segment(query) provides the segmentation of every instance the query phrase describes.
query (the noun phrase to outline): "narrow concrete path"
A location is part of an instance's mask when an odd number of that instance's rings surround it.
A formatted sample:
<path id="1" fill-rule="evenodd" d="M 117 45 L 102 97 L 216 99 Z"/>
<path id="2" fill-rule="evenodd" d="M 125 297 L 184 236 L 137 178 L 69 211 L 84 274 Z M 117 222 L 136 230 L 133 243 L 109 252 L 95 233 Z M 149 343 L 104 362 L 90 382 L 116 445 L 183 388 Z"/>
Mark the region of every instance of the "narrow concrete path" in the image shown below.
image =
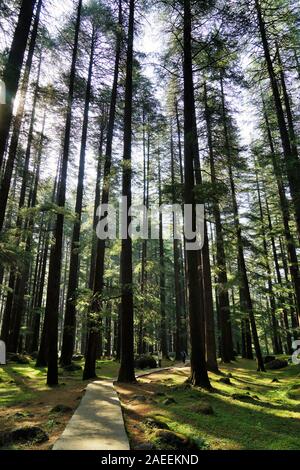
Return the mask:
<path id="1" fill-rule="evenodd" d="M 88 385 L 87 390 L 78 408 L 60 437 L 53 446 L 53 450 L 130 450 L 128 438 L 125 429 L 120 402 L 112 381 L 106 381 L 96 381 Z"/>
<path id="2" fill-rule="evenodd" d="M 88 385 L 87 390 L 79 406 L 60 437 L 53 446 L 53 450 L 130 450 L 128 438 L 125 428 L 121 406 L 119 399 L 112 380 L 96 381 Z M 167 368 L 159 368 L 137 373 L 137 377 L 145 376 L 165 370 L 174 369 L 177 367 L 171 367 Z"/>

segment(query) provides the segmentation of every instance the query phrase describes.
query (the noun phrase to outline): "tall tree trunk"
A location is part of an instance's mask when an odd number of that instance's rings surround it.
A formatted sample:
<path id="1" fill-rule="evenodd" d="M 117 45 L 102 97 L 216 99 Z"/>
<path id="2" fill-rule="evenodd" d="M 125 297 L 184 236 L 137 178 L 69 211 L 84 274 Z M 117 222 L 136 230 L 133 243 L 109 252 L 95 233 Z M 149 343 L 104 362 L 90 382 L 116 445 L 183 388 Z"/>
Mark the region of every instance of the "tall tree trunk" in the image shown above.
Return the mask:
<path id="1" fill-rule="evenodd" d="M 26 198 L 26 192 L 28 188 L 28 177 L 32 146 L 34 126 L 35 122 L 36 106 L 38 97 L 39 83 L 41 67 L 41 57 L 40 60 L 38 70 L 37 82 L 35 90 L 30 121 L 27 144 L 23 166 L 22 181 L 19 198 L 18 211 L 16 226 L 17 232 L 16 239 L 16 243 L 20 243 L 22 224 L 23 223 L 21 211 L 24 207 Z M 21 324 L 21 318 L 22 308 L 18 303 L 19 295 L 22 300 L 21 282 L 22 278 L 22 274 L 16 275 L 16 271 L 12 271 L 10 275 L 12 279 L 9 284 L 14 285 L 14 291 L 8 297 L 7 302 L 10 307 L 10 311 L 6 310 L 6 318 L 9 322 L 9 334 L 7 348 L 9 352 L 16 352 L 18 344 L 18 337 Z M 28 266 L 25 266 L 26 271 L 28 274 Z M 12 296 L 12 300 L 9 298 Z"/>
<path id="2" fill-rule="evenodd" d="M 271 219 L 268 201 L 265 195 L 265 201 L 268 223 L 268 227 L 270 235 L 274 262 L 278 285 L 282 288 L 283 286 L 282 278 L 279 263 L 278 257 L 275 240 L 273 233 L 273 227 Z M 288 314 L 287 310 L 285 306 L 285 301 L 284 296 L 280 293 L 280 305 L 283 310 L 284 326 L 285 325 L 287 346 L 288 354 L 292 354 L 292 340 L 289 328 Z"/>
<path id="3" fill-rule="evenodd" d="M 50 256 L 46 306 L 45 313 L 45 319 L 47 318 L 47 327 L 48 360 L 47 383 L 50 387 L 58 384 L 58 317 L 60 293 L 61 266 L 62 260 L 64 214 L 61 213 L 56 215 L 56 224 L 54 232 L 54 243 L 51 248 Z M 79 34 L 81 19 L 82 0 L 79 0 L 78 4 L 76 25 L 75 28 L 75 35 L 70 76 L 65 133 L 61 171 L 58 189 L 57 200 L 57 206 L 64 210 L 66 197 L 66 184 L 69 155 L 72 114 L 72 108 L 74 96 L 74 90 Z"/>
<path id="4" fill-rule="evenodd" d="M 30 350 L 34 352 L 38 351 L 39 339 L 40 335 L 41 315 L 41 311 L 43 303 L 43 298 L 46 275 L 48 257 L 49 247 L 49 234 L 47 233 L 45 237 L 44 247 L 43 248 L 41 262 L 40 272 L 38 278 L 38 288 L 34 304 L 34 308 L 35 312 L 32 325 L 32 340 Z"/>
<path id="5" fill-rule="evenodd" d="M 184 148 L 185 174 L 184 178 L 185 182 L 185 193 L 184 197 L 185 203 L 191 205 L 193 213 L 192 220 L 193 230 L 196 226 L 196 206 L 194 190 L 195 186 L 195 177 L 194 168 L 196 159 L 197 147 L 197 130 L 195 116 L 195 104 L 192 59 L 192 40 L 191 7 L 190 0 L 184 0 L 184 30 L 183 34 L 184 46 L 184 61 L 183 65 L 184 85 Z M 191 348 L 191 375 L 190 379 L 193 385 L 198 385 L 206 388 L 210 388 L 210 384 L 208 376 L 205 358 L 205 346 L 203 342 L 201 331 L 203 326 L 204 312 L 199 310 L 198 251 L 189 249 L 186 243 L 186 253 L 188 277 L 189 306 L 190 324 Z"/>
<path id="6" fill-rule="evenodd" d="M 0 170 L 3 164 L 3 160 L 9 136 L 10 127 L 13 115 L 14 100 L 16 95 L 19 83 L 26 48 L 33 16 L 34 7 L 36 3 L 36 0 L 22 0 L 18 20 L 8 58 L 3 74 L 3 79 L 6 89 L 6 103 L 0 105 Z"/>
<path id="7" fill-rule="evenodd" d="M 265 258 L 265 265 L 267 277 L 268 293 L 268 297 L 270 302 L 271 312 L 272 337 L 273 349 L 274 354 L 280 354 L 279 336 L 278 327 L 278 323 L 276 317 L 276 303 L 272 285 L 272 275 L 268 257 L 268 248 L 267 244 L 265 226 L 264 217 L 264 213 L 262 205 L 260 185 L 259 182 L 257 170 L 256 171 L 256 184 L 257 188 L 259 209 L 262 235 L 264 256 Z"/>
<path id="8" fill-rule="evenodd" d="M 297 255 L 294 240 L 290 228 L 290 223 L 289 204 L 284 187 L 281 174 L 281 170 L 275 150 L 272 134 L 268 117 L 264 103 L 263 102 L 264 110 L 264 116 L 267 132 L 268 142 L 270 147 L 272 162 L 276 179 L 282 216 L 285 238 L 289 261 L 289 269 L 295 293 L 296 306 L 298 321 L 300 318 L 300 274 Z"/>
<path id="9" fill-rule="evenodd" d="M 184 289 L 182 289 L 181 276 L 181 254 L 182 250 L 181 243 L 176 237 L 176 230 L 178 222 L 175 212 L 173 215 L 173 248 L 174 270 L 175 304 L 176 311 L 175 334 L 175 358 L 177 361 L 181 360 L 181 354 L 185 349 L 183 342 L 183 303 Z M 171 171 L 172 193 L 172 199 L 173 205 L 177 203 L 176 199 L 175 180 L 175 168 L 174 149 L 173 132 L 172 121 L 171 124 L 171 140 L 170 144 L 171 158 Z"/>
<path id="10" fill-rule="evenodd" d="M 167 329 L 166 308 L 166 283 L 165 266 L 164 251 L 163 228 L 163 215 L 161 211 L 159 214 L 159 254 L 160 276 L 160 317 L 161 321 L 160 330 L 161 335 L 160 339 L 162 356 L 165 359 L 169 359 L 168 350 Z M 162 193 L 161 170 L 161 163 L 159 159 L 158 164 L 158 175 L 159 197 L 159 202 L 160 208 L 162 205 Z"/>
<path id="11" fill-rule="evenodd" d="M 223 231 L 220 210 L 218 202 L 217 201 L 213 203 L 213 210 L 216 232 L 216 253 L 218 293 L 218 303 L 220 319 L 221 335 L 221 357 L 224 363 L 234 360 L 231 323 L 230 316 L 230 306 L 228 290 L 227 286 L 228 282 L 227 275 Z M 210 164 L 211 180 L 213 184 L 217 184 L 215 165 L 215 157 L 213 148 L 211 118 L 211 112 L 209 108 L 206 83 L 204 83 L 205 116 L 206 120 Z"/>
<path id="12" fill-rule="evenodd" d="M 47 341 L 48 323 L 48 319 L 44 314 L 44 317 L 37 357 L 36 363 L 36 367 L 46 367 L 47 365 L 48 344 Z M 53 218 L 55 218 L 51 216 L 46 227 L 46 237 L 45 248 L 47 245 L 47 254 L 45 251 L 43 256 L 46 256 L 45 265 L 45 274 L 46 276 L 46 269 L 48 260 L 48 252 L 50 248 L 50 243 L 52 228 Z M 57 196 L 57 192 L 60 174 L 61 167 L 61 163 L 60 158 L 57 163 L 56 176 L 54 182 L 51 201 L 53 203 L 55 203 Z M 41 279 L 42 288 L 39 286 L 39 292 L 42 289 L 42 296 L 46 280 L 45 276 Z"/>
<path id="13" fill-rule="evenodd" d="M 254 346 L 256 354 L 258 371 L 264 372 L 265 368 L 261 351 L 257 330 L 249 284 L 245 260 L 241 226 L 240 224 L 235 185 L 233 176 L 232 165 L 232 161 L 229 132 L 227 123 L 227 119 L 222 74 L 220 82 L 221 86 L 222 109 L 222 113 L 225 141 L 225 149 L 227 156 L 227 160 L 230 182 L 232 200 L 234 220 L 238 249 L 238 261 L 240 280 L 241 284 L 240 288 L 241 298 L 243 304 L 242 306 L 248 314 L 251 328 Z"/>
<path id="14" fill-rule="evenodd" d="M 100 313 L 101 309 L 101 296 L 103 289 L 104 267 L 106 244 L 106 240 L 97 239 L 97 248 L 95 270 L 95 276 L 93 282 L 93 289 L 94 299 L 92 303 L 91 314 L 88 320 L 88 333 L 85 364 L 83 375 L 84 381 L 96 377 L 96 367 L 97 345 L 99 341 L 99 320 L 101 321 Z M 123 25 L 122 14 L 122 5 L 121 0 L 119 2 L 119 29 L 116 41 L 115 61 L 114 70 L 114 75 L 110 103 L 109 117 L 108 121 L 106 146 L 103 181 L 103 186 L 101 200 L 102 205 L 108 204 L 109 200 L 112 158 L 112 148 L 115 124 L 116 108 L 118 93 L 118 87 L 120 63 L 122 44 Z"/>
<path id="15" fill-rule="evenodd" d="M 100 131 L 99 146 L 99 153 L 97 161 L 97 172 L 95 190 L 94 208 L 93 221 L 93 232 L 92 243 L 91 258 L 89 276 L 89 281 L 88 285 L 90 290 L 93 290 L 95 274 L 96 266 L 97 242 L 96 234 L 97 222 L 97 212 L 100 205 L 101 199 L 101 185 L 103 165 L 103 154 L 104 136 L 107 123 L 106 115 L 103 109 L 103 115 L 101 119 Z"/>
<path id="16" fill-rule="evenodd" d="M 92 78 L 94 57 L 96 31 L 93 29 L 91 44 L 90 59 L 86 91 L 82 135 L 77 188 L 75 212 L 77 219 L 74 224 L 71 245 L 71 249 L 69 275 L 65 316 L 64 321 L 63 338 L 60 362 L 64 367 L 71 364 L 74 351 L 76 328 L 76 291 L 78 287 L 78 279 L 80 262 L 79 258 L 81 225 L 83 200 L 85 165 L 85 161 L 87 142 L 87 137 L 89 117 L 89 111 L 91 95 Z"/>
<path id="17" fill-rule="evenodd" d="M 26 304 L 25 299 L 30 272 L 31 263 L 27 260 L 16 283 L 14 301 L 11 314 L 12 319 L 11 330 L 9 341 L 9 347 L 12 352 L 16 352 L 18 347 L 20 331 L 25 308 Z M 28 206 L 32 208 L 36 207 L 38 184 L 39 184 L 40 168 L 43 146 L 45 119 L 45 115 L 44 113 L 41 138 L 38 151 L 36 173 L 31 196 Z M 25 243 L 25 254 L 29 260 L 32 247 L 34 223 L 34 217 L 30 215 L 25 222 L 24 226 L 28 234 Z M 35 110 L 32 115 L 32 119 L 29 132 L 27 149 L 26 153 L 28 157 L 24 158 L 29 162 L 33 136 L 33 131 L 35 119 Z M 24 194 L 26 186 L 27 180 L 27 175 L 24 174 L 23 180 Z M 36 96 L 33 105 L 34 111 L 36 107 Z M 37 90 L 38 88 L 39 80 L 37 83 Z"/>
<path id="18" fill-rule="evenodd" d="M 145 352 L 145 345 L 144 338 L 145 332 L 144 323 L 146 304 L 147 273 L 148 241 L 146 237 L 142 242 L 141 274 L 141 295 L 143 299 L 143 306 L 141 310 L 138 327 L 138 332 L 137 351 L 140 356 Z M 146 145 L 146 116 L 145 109 L 143 109 L 143 204 L 148 210 L 149 200 L 149 185 L 148 183 L 150 175 L 149 176 L 150 153 L 150 139 L 149 118 L 148 121 L 148 127 L 147 131 L 148 135 L 148 145 Z M 144 222 L 146 226 L 148 215 L 144 213 Z M 147 146 L 148 152 L 146 149 Z"/>
<path id="19" fill-rule="evenodd" d="M 118 382 L 130 383 L 136 381 L 134 369 L 134 317 L 133 294 L 132 249 L 132 240 L 128 231 L 131 221 L 131 217 L 123 211 L 122 218 L 123 216 L 122 224 L 123 236 L 121 254 L 121 277 L 122 299 L 121 322 L 121 360 L 118 378 Z M 134 31 L 135 0 L 130 0 L 129 7 L 129 23 L 127 49 L 125 96 L 124 125 L 124 144 L 123 167 L 123 183 L 122 194 L 127 204 L 127 208 L 130 209 L 132 204 L 132 163 L 131 159 L 132 147 L 132 109 L 133 87 L 133 53 Z"/>

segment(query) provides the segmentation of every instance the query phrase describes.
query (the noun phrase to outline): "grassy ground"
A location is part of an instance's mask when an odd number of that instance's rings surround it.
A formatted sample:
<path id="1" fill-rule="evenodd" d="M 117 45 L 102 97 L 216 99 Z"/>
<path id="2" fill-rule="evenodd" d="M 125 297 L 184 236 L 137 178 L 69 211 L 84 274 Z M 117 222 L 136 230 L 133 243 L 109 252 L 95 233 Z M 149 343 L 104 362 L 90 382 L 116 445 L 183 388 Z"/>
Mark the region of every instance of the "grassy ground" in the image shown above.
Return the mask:
<path id="1" fill-rule="evenodd" d="M 88 382 L 82 381 L 82 371 L 67 372 L 60 369 L 59 387 L 52 388 L 46 387 L 46 368 L 35 369 L 33 361 L 28 365 L 20 365 L 13 363 L 0 367 L 0 431 L 9 431 L 20 426 L 40 426 L 49 436 L 49 441 L 41 445 L 28 444 L 23 446 L 19 445 L 10 447 L 20 449 L 49 449 L 60 435 L 80 402 Z M 119 365 L 113 361 L 97 361 L 97 373 L 99 378 L 110 379 L 116 377 Z M 69 411 L 62 413 L 51 413 L 52 408 L 61 404 L 69 407 Z M 83 366 L 82 362 L 78 364 Z"/>
<path id="2" fill-rule="evenodd" d="M 61 434 L 78 405 L 85 391 L 88 381 L 82 381 L 82 371 L 70 372 L 59 370 L 59 386 L 54 388 L 46 387 L 46 368 L 35 368 L 33 360 L 29 365 L 20 365 L 12 362 L 5 366 L 0 366 L 0 428 L 2 432 L 25 426 L 40 426 L 49 436 L 49 441 L 41 445 L 36 445 L 29 443 L 25 445 L 11 446 L 10 448 L 35 450 L 33 449 L 45 450 L 50 448 Z M 97 362 L 97 375 L 99 379 L 117 379 L 119 363 L 109 360 Z M 69 411 L 62 413 L 51 413 L 52 408 L 61 404 L 69 407 Z M 174 363 L 164 361 L 161 367 L 166 367 Z M 77 363 L 83 368 L 84 364 L 82 361 Z"/>
<path id="3" fill-rule="evenodd" d="M 300 366 L 292 365 L 283 370 L 264 373 L 256 373 L 255 362 L 240 359 L 236 363 L 220 367 L 223 375 L 209 374 L 214 389 L 213 393 L 197 389 L 187 388 L 184 383 L 188 376 L 188 368 L 170 372 L 156 373 L 139 380 L 139 386 L 119 386 L 118 391 L 122 399 L 127 429 L 130 436 L 132 448 L 155 441 L 155 433 L 145 422 L 145 418 L 151 417 L 166 423 L 171 430 L 192 438 L 204 449 L 240 449 L 299 450 L 300 446 Z M 205 416 L 201 410 L 211 404 L 214 414 Z M 219 382 L 228 374 L 232 374 L 229 385 Z M 163 404 L 167 397 L 174 399 L 177 403 Z M 139 399 L 141 395 L 147 396 L 147 401 L 142 403 Z M 234 394 L 243 395 L 237 399 L 232 398 Z M 278 383 L 271 382 L 276 376 Z"/>
<path id="4" fill-rule="evenodd" d="M 221 367 L 221 375 L 209 374 L 214 389 L 213 393 L 186 387 L 185 383 L 189 372 L 188 368 L 164 371 L 141 378 L 136 386 L 117 386 L 123 405 L 126 424 L 132 448 L 155 441 L 155 434 L 145 422 L 145 418 L 152 417 L 166 423 L 171 430 L 192 438 L 204 449 L 300 449 L 300 366 L 292 365 L 280 371 L 257 373 L 255 369 L 255 361 L 239 360 L 235 363 Z M 10 364 L 0 368 L 0 415 L 1 431 L 13 429 L 20 426 L 37 425 L 46 431 L 49 436 L 49 441 L 41 445 L 21 445 L 11 448 L 26 449 L 49 449 L 62 432 L 84 393 L 88 382 L 82 382 L 82 371 L 70 373 L 60 370 L 60 386 L 52 389 L 45 385 L 46 369 L 36 369 L 33 362 L 27 365 Z M 117 377 L 119 364 L 112 361 L 99 361 L 97 371 L 99 378 L 110 379 Z M 60 403 L 71 408 L 65 413 L 51 413 L 51 409 Z M 213 409 L 213 415 L 203 415 L 203 410 L 209 404 Z M 219 381 L 229 374 L 233 375 L 230 379 L 231 384 L 225 384 Z M 175 403 L 163 404 L 167 397 L 175 399 Z M 147 400 L 142 402 L 137 397 L 145 396 Z M 235 393 L 243 396 L 236 399 L 232 398 Z M 166 367 L 173 363 L 162 363 Z M 276 377 L 279 382 L 271 382 Z"/>

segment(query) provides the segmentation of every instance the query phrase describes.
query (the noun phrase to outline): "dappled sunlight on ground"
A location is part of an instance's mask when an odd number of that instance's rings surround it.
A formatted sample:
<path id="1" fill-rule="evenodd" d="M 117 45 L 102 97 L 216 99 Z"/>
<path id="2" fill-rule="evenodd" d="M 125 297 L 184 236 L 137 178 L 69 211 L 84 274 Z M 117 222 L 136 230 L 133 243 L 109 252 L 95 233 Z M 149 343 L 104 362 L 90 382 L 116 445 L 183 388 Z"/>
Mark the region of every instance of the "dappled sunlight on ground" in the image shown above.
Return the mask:
<path id="1" fill-rule="evenodd" d="M 131 440 L 132 448 L 151 441 L 156 434 L 145 423 L 145 417 L 154 417 L 168 424 L 169 429 L 194 439 L 204 441 L 208 449 L 300 449 L 300 401 L 289 397 L 290 390 L 296 390 L 299 379 L 300 367 L 292 365 L 283 370 L 257 373 L 255 361 L 240 360 L 229 365 L 220 365 L 221 374 L 209 374 L 213 388 L 213 393 L 190 387 L 185 384 L 189 372 L 188 368 L 157 373 L 147 377 L 147 383 L 144 378 L 139 380 L 139 385 L 119 386 L 117 388 L 123 403 L 126 424 Z M 208 404 L 212 406 L 214 413 L 210 415 L 202 414 L 197 407 L 198 404 Z M 220 382 L 221 377 L 225 377 L 231 373 L 230 384 Z M 167 398 L 174 399 L 175 403 L 164 404 Z M 276 376 L 278 383 L 271 383 Z M 146 397 L 146 401 L 141 401 L 141 396 Z"/>

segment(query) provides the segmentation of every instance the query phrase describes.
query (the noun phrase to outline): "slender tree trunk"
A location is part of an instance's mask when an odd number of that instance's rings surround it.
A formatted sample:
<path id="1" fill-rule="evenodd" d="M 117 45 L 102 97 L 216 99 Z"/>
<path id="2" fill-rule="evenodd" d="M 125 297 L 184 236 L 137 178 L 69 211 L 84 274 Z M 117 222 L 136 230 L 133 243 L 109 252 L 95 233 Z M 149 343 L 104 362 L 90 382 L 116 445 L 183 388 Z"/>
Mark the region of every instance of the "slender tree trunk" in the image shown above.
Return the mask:
<path id="1" fill-rule="evenodd" d="M 259 29 L 262 41 L 263 48 L 273 95 L 275 105 L 278 124 L 285 161 L 285 165 L 290 189 L 293 202 L 298 235 L 300 238 L 300 161 L 295 150 L 296 147 L 291 144 L 289 133 L 286 123 L 278 85 L 270 52 L 267 36 L 266 26 L 263 17 L 261 7 L 260 0 L 255 0 Z"/>
<path id="2" fill-rule="evenodd" d="M 48 365 L 47 378 L 47 385 L 54 386 L 58 384 L 58 317 L 60 293 L 61 266 L 62 260 L 63 236 L 64 215 L 61 213 L 56 216 L 56 224 L 54 234 L 54 243 L 51 248 L 50 256 L 46 306 L 45 313 L 47 320 Z M 66 184 L 69 154 L 72 116 L 72 108 L 74 96 L 74 90 L 76 67 L 79 34 L 81 19 L 82 0 L 79 0 L 78 4 L 76 25 L 75 28 L 75 36 L 70 76 L 68 100 L 63 152 L 61 172 L 59 183 L 57 199 L 57 205 L 64 210 L 66 195 Z"/>
<path id="3" fill-rule="evenodd" d="M 218 202 L 214 202 L 213 209 L 216 231 L 216 255 L 217 271 L 218 293 L 218 303 L 220 319 L 221 335 L 221 357 L 224 363 L 234 360 L 231 323 L 230 316 L 230 306 L 228 290 L 227 286 L 228 282 L 227 275 L 223 233 L 220 210 Z M 213 184 L 217 183 L 215 165 L 215 157 L 213 147 L 211 121 L 211 112 L 209 108 L 207 94 L 206 82 L 204 85 L 205 112 L 207 130 L 210 164 L 211 180 Z"/>
<path id="4" fill-rule="evenodd" d="M 94 299 L 92 303 L 92 314 L 88 320 L 88 333 L 86 354 L 85 365 L 83 375 L 84 380 L 96 377 L 96 367 L 97 345 L 99 341 L 99 323 L 101 308 L 101 296 L 103 289 L 104 267 L 106 244 L 106 240 L 97 239 L 97 249 L 95 269 L 95 275 L 93 285 L 93 289 Z M 101 201 L 102 205 L 108 204 L 109 200 L 111 174 L 112 156 L 112 148 L 115 124 L 116 108 L 118 93 L 118 89 L 120 62 L 122 46 L 122 30 L 123 26 L 122 13 L 122 4 L 119 0 L 119 30 L 116 41 L 116 47 L 114 73 L 113 83 L 111 95 L 109 115 L 107 130 L 107 135 L 103 181 L 103 187 Z"/>
<path id="5" fill-rule="evenodd" d="M 130 383 L 136 381 L 134 369 L 134 312 L 133 299 L 132 244 L 132 240 L 128 230 L 131 222 L 131 218 L 127 213 L 123 213 L 122 227 L 123 231 L 123 236 L 121 254 L 121 276 L 122 298 L 121 325 L 121 361 L 118 379 L 119 382 Z M 134 31 L 135 0 L 130 0 L 129 7 L 129 23 L 127 49 L 125 96 L 124 125 L 124 145 L 123 168 L 123 187 L 122 194 L 127 203 L 127 208 L 130 209 L 132 204 L 132 163 L 131 159 L 132 147 L 132 108 L 133 86 L 133 53 Z"/>
<path id="6" fill-rule="evenodd" d="M 137 351 L 139 355 L 143 354 L 145 350 L 144 336 L 145 332 L 144 326 L 144 322 L 146 306 L 147 261 L 148 247 L 148 241 L 146 237 L 142 242 L 141 276 L 141 295 L 143 299 L 143 306 L 141 310 L 138 327 L 138 334 Z M 150 176 L 149 174 L 150 152 L 150 138 L 149 119 L 148 122 L 148 151 L 146 151 L 146 116 L 145 109 L 143 109 L 143 205 L 148 208 L 149 199 L 148 186 L 149 188 L 148 181 Z M 145 214 L 144 224 L 147 225 L 147 214 Z"/>
<path id="7" fill-rule="evenodd" d="M 185 204 L 191 205 L 193 212 L 193 230 L 196 226 L 196 205 L 194 192 L 195 184 L 195 180 L 194 167 L 196 159 L 197 145 L 197 130 L 195 116 L 195 105 L 193 75 L 192 63 L 191 38 L 192 33 L 191 14 L 191 7 L 190 0 L 184 0 L 184 62 L 183 66 L 184 84 L 184 141 L 185 153 L 184 157 L 185 165 Z M 203 324 L 204 312 L 199 310 L 199 292 L 198 252 L 187 248 L 188 239 L 186 245 L 186 253 L 188 277 L 189 307 L 191 344 L 191 381 L 193 385 L 198 385 L 206 388 L 210 388 L 210 384 L 207 371 L 205 357 L 205 346 L 202 339 L 201 330 Z"/>
<path id="8" fill-rule="evenodd" d="M 256 184 L 257 188 L 259 209 L 261 225 L 263 244 L 263 248 L 266 266 L 267 281 L 268 287 L 268 295 L 270 303 L 271 311 L 272 338 L 273 348 L 274 354 L 280 354 L 279 338 L 278 325 L 276 317 L 276 303 L 272 285 L 272 277 L 271 270 L 268 257 L 268 249 L 266 237 L 264 217 L 264 213 L 262 205 L 260 185 L 259 183 L 257 169 L 256 172 Z"/>
<path id="9" fill-rule="evenodd" d="M 275 149 L 268 117 L 264 106 L 264 115 L 266 126 L 269 145 L 270 147 L 272 162 L 276 179 L 281 208 L 284 232 L 289 261 L 289 269 L 295 293 L 296 307 L 298 319 L 300 319 L 300 275 L 297 255 L 293 238 L 290 228 L 290 224 L 289 203 L 286 195 L 281 175 L 281 171 Z"/>
<path id="10" fill-rule="evenodd" d="M 184 350 L 188 352 L 188 335 L 189 337 L 188 328 L 187 308 L 186 307 L 188 302 L 187 297 L 187 286 L 186 281 L 188 276 L 187 273 L 187 264 L 185 254 L 184 245 L 181 249 L 181 270 L 182 274 L 181 279 L 182 299 L 183 303 L 183 324 L 187 326 L 183 335 L 183 342 Z M 175 100 L 175 109 L 177 129 L 178 147 L 179 163 L 180 177 L 180 181 L 182 189 L 184 188 L 184 175 L 183 164 L 182 147 L 181 126 L 179 113 L 178 104 L 177 100 Z M 185 245 L 185 239 L 184 242 Z"/>
<path id="11" fill-rule="evenodd" d="M 31 265 L 29 261 L 27 261 L 16 283 L 14 301 L 12 308 L 11 316 L 13 321 L 9 340 L 9 347 L 12 352 L 16 352 L 18 347 L 20 331 L 26 305 L 25 301 L 25 297 L 28 286 Z M 39 143 L 38 158 L 36 172 L 31 198 L 28 205 L 32 208 L 36 207 L 38 184 L 39 184 L 40 168 L 43 146 L 45 119 L 45 114 L 44 114 L 42 131 L 40 145 Z M 29 260 L 31 251 L 33 238 L 34 220 L 34 216 L 29 216 L 25 222 L 24 226 L 28 232 L 25 243 L 25 253 Z M 36 96 L 34 100 L 33 107 L 34 111 L 32 115 L 31 125 L 29 131 L 28 142 L 25 160 L 29 162 L 30 158 L 33 135 L 34 124 L 35 120 Z M 24 196 L 28 177 L 26 172 L 23 177 Z M 22 196 L 22 204 L 24 202 L 25 197 Z M 37 86 L 37 90 L 39 81 L 38 79 Z M 19 216 L 20 222 L 21 227 L 21 219 Z M 26 171 L 28 171 L 28 164 Z"/>
<path id="12" fill-rule="evenodd" d="M 38 287 L 37 293 L 34 305 L 35 313 L 33 322 L 32 327 L 32 341 L 30 347 L 31 351 L 38 351 L 38 347 L 40 334 L 41 316 L 41 310 L 43 303 L 43 298 L 44 290 L 46 275 L 47 264 L 49 248 L 49 236 L 50 235 L 46 234 L 45 241 L 42 254 L 41 265 L 41 269 L 39 274 Z"/>
<path id="13" fill-rule="evenodd" d="M 85 166 L 85 161 L 87 142 L 87 137 L 89 118 L 89 111 L 91 95 L 92 78 L 94 57 L 96 31 L 93 29 L 91 44 L 90 59 L 87 84 L 86 90 L 84 116 L 81 142 L 81 146 L 77 190 L 75 211 L 77 219 L 73 227 L 71 246 L 69 277 L 63 334 L 62 348 L 60 362 L 64 367 L 71 364 L 74 351 L 76 328 L 76 291 L 78 287 L 78 279 L 80 263 L 79 255 L 80 247 L 80 240 L 83 198 Z"/>
<path id="14" fill-rule="evenodd" d="M 279 264 L 277 251 L 275 241 L 273 234 L 273 229 L 267 197 L 265 197 L 265 201 L 268 223 L 268 228 L 271 235 L 271 240 L 273 256 L 278 285 L 282 288 L 283 286 L 282 278 Z M 285 326 L 288 355 L 292 353 L 292 340 L 289 328 L 288 314 L 287 310 L 285 306 L 285 301 L 284 296 L 280 293 L 280 304 L 283 310 L 284 326 Z"/>
<path id="15" fill-rule="evenodd" d="M 227 157 L 227 161 L 230 181 L 233 209 L 234 221 L 238 247 L 238 260 L 240 279 L 241 283 L 240 290 L 243 307 L 249 316 L 254 346 L 256 354 L 258 370 L 264 372 L 265 370 L 264 364 L 259 341 L 251 296 L 245 260 L 241 226 L 240 224 L 235 185 L 233 176 L 231 151 L 225 104 L 225 100 L 222 75 L 221 76 L 221 88 L 222 108 L 225 142 Z"/>
<path id="16" fill-rule="evenodd" d="M 162 357 L 165 359 L 169 359 L 168 350 L 167 330 L 166 307 L 166 283 L 165 266 L 164 251 L 163 228 L 163 216 L 160 211 L 159 218 L 159 253 L 160 275 L 160 306 L 161 328 L 160 327 L 161 335 L 161 347 Z M 158 171 L 159 201 L 159 205 L 162 206 L 161 168 L 161 164 L 159 159 L 158 166 Z"/>
<path id="17" fill-rule="evenodd" d="M 183 323 L 182 325 L 183 317 L 182 313 L 183 311 L 183 298 L 184 292 L 182 288 L 180 276 L 181 276 L 181 272 L 180 261 L 182 248 L 181 247 L 181 242 L 177 238 L 177 231 L 178 221 L 174 212 L 173 217 L 173 250 L 174 266 L 175 300 L 176 315 L 175 330 L 175 358 L 177 361 L 181 360 L 181 352 L 186 349 L 183 344 Z M 172 192 L 172 199 L 173 205 L 177 203 L 176 199 L 175 182 L 175 172 L 174 149 L 173 132 L 172 121 L 171 124 L 171 143 L 170 147 L 171 153 L 171 170 Z"/>
<path id="18" fill-rule="evenodd" d="M 100 130 L 99 149 L 99 153 L 97 163 L 97 173 L 95 189 L 94 209 L 93 220 L 93 229 L 92 246 L 90 267 L 89 276 L 89 289 L 93 290 L 95 274 L 96 266 L 97 244 L 96 234 L 97 222 L 97 212 L 100 205 L 101 199 L 101 185 L 103 165 L 103 153 L 104 137 L 107 121 L 105 113 L 103 112 L 102 120 Z"/>
<path id="19" fill-rule="evenodd" d="M 41 337 L 38 350 L 38 354 L 36 362 L 36 367 L 46 367 L 47 365 L 48 344 L 46 340 L 47 339 L 48 323 L 48 318 L 44 315 Z M 50 238 L 52 233 L 52 229 L 53 217 L 50 217 L 46 229 L 46 239 L 45 246 L 47 246 L 47 253 L 44 252 L 44 256 L 46 256 L 45 264 L 45 274 L 46 276 L 46 270 L 48 259 L 48 252 L 50 249 Z M 54 182 L 51 201 L 53 204 L 56 200 L 57 196 L 57 192 L 60 174 L 61 166 L 61 162 L 59 159 L 57 163 L 56 176 Z M 46 281 L 45 276 L 41 280 L 42 287 L 39 286 L 39 293 L 42 289 L 42 296 L 43 296 L 44 285 Z"/>

